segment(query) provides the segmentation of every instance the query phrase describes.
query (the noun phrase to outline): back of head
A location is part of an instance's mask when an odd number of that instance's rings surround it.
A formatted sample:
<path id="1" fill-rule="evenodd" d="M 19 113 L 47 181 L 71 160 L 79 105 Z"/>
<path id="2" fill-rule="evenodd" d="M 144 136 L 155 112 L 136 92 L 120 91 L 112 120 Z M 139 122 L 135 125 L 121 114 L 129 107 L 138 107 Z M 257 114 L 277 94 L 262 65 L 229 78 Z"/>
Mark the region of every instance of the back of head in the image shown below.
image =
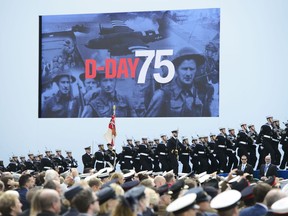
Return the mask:
<path id="1" fill-rule="evenodd" d="M 0 180 L 0 192 L 4 191 L 5 190 L 5 186 L 3 182 Z"/>
<path id="2" fill-rule="evenodd" d="M 52 170 L 47 170 L 45 173 L 45 178 L 44 176 L 45 182 L 51 180 L 55 180 L 60 181 L 59 176 L 59 175 L 56 171 L 51 169 Z"/>
<path id="3" fill-rule="evenodd" d="M 0 211 L 1 215 L 11 215 L 12 207 L 14 207 L 16 205 L 16 201 L 17 197 L 13 194 L 9 193 L 4 193 L 0 195 Z"/>
<path id="4" fill-rule="evenodd" d="M 262 182 L 258 184 L 254 187 L 253 192 L 253 193 L 255 197 L 255 201 L 259 203 L 262 203 L 263 202 L 266 195 L 272 188 L 269 184 Z"/>
<path id="5" fill-rule="evenodd" d="M 119 198 L 119 202 L 113 210 L 111 214 L 111 216 L 136 216 L 136 213 L 135 204 L 133 199 L 130 200 L 125 198 L 124 196 L 120 196 Z"/>
<path id="6" fill-rule="evenodd" d="M 265 197 L 264 202 L 268 208 L 269 209 L 271 209 L 272 204 L 281 199 L 287 196 L 286 195 L 283 191 L 282 191 L 279 189 L 273 189 L 269 191 Z"/>
<path id="7" fill-rule="evenodd" d="M 47 189 L 51 189 L 56 190 L 57 189 L 56 184 L 53 180 L 49 180 L 45 182 L 43 186 L 44 190 L 46 188 Z"/>
<path id="8" fill-rule="evenodd" d="M 40 192 L 39 196 L 39 200 L 40 210 L 41 212 L 46 211 L 51 211 L 57 214 L 59 213 L 60 209 L 60 199 L 59 195 L 55 190 L 51 189 L 44 189 Z M 59 204 L 59 209 L 55 209 L 54 206 L 55 204 Z"/>
<path id="9" fill-rule="evenodd" d="M 167 183 L 170 183 L 174 178 L 174 174 L 172 173 L 167 173 L 164 177 Z"/>
<path id="10" fill-rule="evenodd" d="M 89 188 L 85 188 L 85 189 L 81 191 L 76 195 L 74 197 L 71 201 L 71 205 L 75 206 L 76 209 L 81 213 L 86 213 L 88 210 L 90 206 L 94 201 L 92 193 L 92 190 Z"/>
<path id="11" fill-rule="evenodd" d="M 42 189 L 38 189 L 32 197 L 31 201 L 30 204 L 31 202 L 30 214 L 31 216 L 36 215 L 40 212 L 41 212 L 41 208 L 40 204 L 39 197 L 42 191 Z"/>
<path id="12" fill-rule="evenodd" d="M 32 175 L 30 174 L 24 174 L 20 176 L 19 181 L 19 187 L 25 187 L 25 185 L 29 180 L 31 176 L 32 178 Z"/>
<path id="13" fill-rule="evenodd" d="M 99 187 L 99 189 L 102 184 L 101 180 L 95 177 L 94 177 L 92 178 L 88 181 L 89 188 L 90 186 L 92 188 L 94 186 Z"/>
<path id="14" fill-rule="evenodd" d="M 158 175 L 160 176 L 157 176 L 154 178 L 154 182 L 157 188 L 158 187 L 164 185 L 166 183 L 166 179 L 162 176 Z"/>

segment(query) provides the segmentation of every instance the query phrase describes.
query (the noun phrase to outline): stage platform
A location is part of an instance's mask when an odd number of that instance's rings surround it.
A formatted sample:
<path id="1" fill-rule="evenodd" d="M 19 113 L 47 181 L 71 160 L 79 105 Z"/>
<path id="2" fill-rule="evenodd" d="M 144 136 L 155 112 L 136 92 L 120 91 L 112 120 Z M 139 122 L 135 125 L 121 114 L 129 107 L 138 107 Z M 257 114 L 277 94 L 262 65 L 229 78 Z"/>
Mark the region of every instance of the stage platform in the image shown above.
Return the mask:
<path id="1" fill-rule="evenodd" d="M 279 170 L 277 171 L 278 175 L 277 177 L 285 179 L 288 179 L 288 170 Z M 255 170 L 253 174 L 253 177 L 259 179 L 260 179 L 259 172 L 259 170 Z M 222 173 L 224 174 L 220 174 L 220 176 L 224 176 L 224 177 L 228 175 L 228 173 Z"/>

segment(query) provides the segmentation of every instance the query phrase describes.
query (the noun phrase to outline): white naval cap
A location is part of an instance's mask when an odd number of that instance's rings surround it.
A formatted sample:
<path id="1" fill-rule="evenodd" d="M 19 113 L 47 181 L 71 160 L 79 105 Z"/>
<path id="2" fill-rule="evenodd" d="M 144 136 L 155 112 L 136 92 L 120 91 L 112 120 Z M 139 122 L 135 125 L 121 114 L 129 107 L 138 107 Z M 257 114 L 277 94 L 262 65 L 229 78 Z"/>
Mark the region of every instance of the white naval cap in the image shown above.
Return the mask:
<path id="1" fill-rule="evenodd" d="M 279 213 L 279 215 L 283 214 L 287 215 L 288 211 L 288 197 L 284 197 L 286 198 L 283 198 L 277 201 L 273 204 L 272 203 L 271 209 L 273 213 L 277 213 L 277 216 Z"/>
<path id="2" fill-rule="evenodd" d="M 198 180 L 201 184 L 208 180 L 209 178 L 210 180 L 211 175 L 209 174 L 205 174 L 205 175 L 200 177 L 199 179 L 198 177 Z"/>
<path id="3" fill-rule="evenodd" d="M 136 174 L 135 170 L 129 170 L 129 172 L 124 174 L 123 175 L 123 176 L 125 179 L 130 178 Z"/>
<path id="4" fill-rule="evenodd" d="M 196 209 L 200 208 L 196 205 L 195 206 L 195 201 L 197 196 L 195 193 L 192 193 L 188 194 L 178 198 L 167 206 L 166 211 L 169 212 L 173 212 L 174 214 L 178 214 L 186 211 L 190 209 Z"/>
<path id="5" fill-rule="evenodd" d="M 237 204 L 238 202 L 241 198 L 241 194 L 239 191 L 235 190 L 231 189 L 233 190 L 228 190 L 223 192 L 219 194 L 211 200 L 210 206 L 215 209 L 219 211 L 223 211 L 234 208 Z"/>

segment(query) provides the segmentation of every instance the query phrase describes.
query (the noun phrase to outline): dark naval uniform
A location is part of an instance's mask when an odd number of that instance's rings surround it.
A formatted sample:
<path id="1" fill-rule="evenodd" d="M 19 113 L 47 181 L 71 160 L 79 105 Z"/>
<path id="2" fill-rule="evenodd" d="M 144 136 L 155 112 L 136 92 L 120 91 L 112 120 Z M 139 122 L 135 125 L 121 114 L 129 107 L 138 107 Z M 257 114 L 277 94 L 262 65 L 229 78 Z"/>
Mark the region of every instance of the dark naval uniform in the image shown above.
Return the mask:
<path id="1" fill-rule="evenodd" d="M 249 138 L 247 134 L 244 130 L 239 130 L 238 134 L 237 135 L 236 143 L 238 147 L 238 155 L 240 159 L 242 155 L 245 155 L 247 158 L 250 164 L 250 158 L 248 152 L 248 144 Z"/>
<path id="2" fill-rule="evenodd" d="M 191 171 L 191 167 L 189 163 L 190 161 L 190 154 L 191 150 L 189 145 L 187 144 L 183 144 L 183 147 L 182 145 L 181 150 L 179 156 L 179 160 L 182 164 L 183 165 L 182 172 L 185 173 L 190 173 Z"/>
<path id="3" fill-rule="evenodd" d="M 220 172 L 224 172 L 226 168 L 227 161 L 227 157 L 226 152 L 227 146 L 226 141 L 227 143 L 226 135 L 222 133 L 221 133 L 217 135 L 215 142 L 216 145 L 215 150 L 216 156 L 219 162 L 219 164 Z"/>
<path id="4" fill-rule="evenodd" d="M 65 160 L 67 164 L 67 168 L 77 168 L 78 166 L 78 162 L 74 159 L 76 158 L 71 157 L 73 156 L 69 157 L 67 156 L 65 159 Z"/>
<path id="5" fill-rule="evenodd" d="M 34 161 L 30 158 L 28 158 L 25 163 L 26 169 L 29 170 L 36 170 L 35 166 L 34 165 Z"/>
<path id="6" fill-rule="evenodd" d="M 262 143 L 264 150 L 264 155 L 266 155 L 270 154 L 271 158 L 271 163 L 274 164 L 275 162 L 275 152 L 272 146 L 273 145 L 272 138 L 273 134 L 273 130 L 272 126 L 268 123 L 267 123 L 263 125 L 262 124 L 259 134 L 258 138 L 256 142 L 257 143 Z M 264 161 L 260 161 L 261 164 L 265 162 Z"/>
<path id="7" fill-rule="evenodd" d="M 285 123 L 286 128 L 281 132 L 281 138 L 280 142 L 282 145 L 282 149 L 284 153 L 280 166 L 280 169 L 285 169 L 286 166 L 288 166 L 288 123 Z"/>
<path id="8" fill-rule="evenodd" d="M 192 167 L 193 172 L 196 173 L 198 172 L 199 165 L 198 164 L 198 156 L 195 152 L 196 142 L 197 144 L 197 138 L 195 141 L 195 139 L 193 140 L 192 138 L 192 142 L 190 146 L 190 155 L 191 159 Z"/>
<path id="9" fill-rule="evenodd" d="M 103 168 L 105 167 L 104 151 L 98 150 L 99 151 L 95 152 L 94 156 L 95 166 L 96 170 L 98 171 Z"/>
<path id="10" fill-rule="evenodd" d="M 122 147 L 121 159 L 120 164 L 121 170 L 126 169 L 130 170 L 133 169 L 133 157 L 135 153 L 134 148 L 134 146 L 132 145 L 127 145 Z"/>
<path id="11" fill-rule="evenodd" d="M 168 156 L 171 166 L 175 175 L 177 176 L 178 174 L 178 155 L 182 147 L 182 143 L 179 141 L 177 137 L 171 137 L 167 142 Z"/>
<path id="12" fill-rule="evenodd" d="M 93 169 L 94 167 L 94 163 L 93 156 L 92 154 L 88 154 L 86 153 L 82 155 L 82 160 L 84 167 L 84 172 L 85 170 L 86 169 Z"/>
<path id="13" fill-rule="evenodd" d="M 166 144 L 162 142 L 161 142 L 157 145 L 156 150 L 156 151 L 159 156 L 159 161 L 161 165 L 161 169 L 163 172 L 165 171 L 169 172 L 167 171 L 171 170 L 169 163 L 168 154 L 168 150 Z"/>
<path id="14" fill-rule="evenodd" d="M 55 166 L 58 167 L 59 171 L 59 173 L 62 173 L 67 170 L 67 164 L 65 159 L 64 156 L 60 155 L 55 155 L 57 156 L 53 157 L 53 161 Z"/>
<path id="15" fill-rule="evenodd" d="M 228 134 L 227 137 L 227 146 L 226 153 L 228 157 L 228 164 L 226 172 L 228 172 L 228 173 L 233 169 L 237 168 L 239 162 L 236 156 L 236 135 L 232 134 Z"/>
<path id="16" fill-rule="evenodd" d="M 272 148 L 274 149 L 275 155 L 275 165 L 280 165 L 281 155 L 280 151 L 279 150 L 279 144 L 281 137 L 280 135 L 282 130 L 279 126 L 273 125 L 273 129 L 272 142 Z"/>
<path id="17" fill-rule="evenodd" d="M 115 168 L 117 157 L 117 155 L 115 149 L 107 149 L 104 154 L 104 159 L 105 161 L 111 163 Z M 107 165 L 106 163 L 106 167 L 109 167 L 108 163 Z"/>
<path id="18" fill-rule="evenodd" d="M 153 163 L 153 172 L 160 172 L 161 170 L 159 160 L 159 155 L 157 151 L 157 148 L 158 144 L 153 144 L 151 147 L 151 151 L 150 156 L 153 160 L 152 159 Z"/>
<path id="19" fill-rule="evenodd" d="M 198 142 L 195 147 L 194 149 L 194 153 L 198 155 L 198 173 L 201 173 L 209 170 L 209 165 L 208 160 L 207 153 L 206 149 L 207 150 L 202 142 Z"/>
<path id="20" fill-rule="evenodd" d="M 19 164 L 15 161 L 12 161 L 12 159 L 8 165 L 7 164 L 6 171 L 11 172 L 16 172 L 20 170 Z"/>
<path id="21" fill-rule="evenodd" d="M 249 161 L 250 159 L 249 164 L 251 164 L 254 169 L 255 166 L 257 161 L 256 150 L 256 145 L 254 145 L 257 135 L 257 132 L 256 131 L 252 133 L 250 130 L 247 135 L 248 135 L 248 147 Z"/>
<path id="22" fill-rule="evenodd" d="M 138 145 L 134 142 L 135 143 L 134 152 L 133 161 L 133 165 L 135 169 L 136 172 L 140 172 L 141 170 L 140 156 L 139 149 L 139 143 Z"/>
<path id="23" fill-rule="evenodd" d="M 55 166 L 52 159 L 50 157 L 44 156 L 41 160 L 41 169 L 42 171 L 46 169 L 54 169 L 55 167 Z"/>
<path id="24" fill-rule="evenodd" d="M 152 170 L 152 164 L 151 157 L 152 153 L 151 149 L 147 144 L 141 143 L 139 146 L 140 162 L 141 166 L 141 170 L 148 170 L 148 171 Z"/>

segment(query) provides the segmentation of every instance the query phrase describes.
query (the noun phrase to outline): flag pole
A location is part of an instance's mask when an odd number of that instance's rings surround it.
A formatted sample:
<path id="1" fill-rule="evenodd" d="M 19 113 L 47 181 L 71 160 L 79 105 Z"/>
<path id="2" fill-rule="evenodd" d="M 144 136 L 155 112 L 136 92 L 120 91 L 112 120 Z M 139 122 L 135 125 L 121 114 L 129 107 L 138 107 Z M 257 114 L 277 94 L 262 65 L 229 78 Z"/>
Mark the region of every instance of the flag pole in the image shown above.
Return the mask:
<path id="1" fill-rule="evenodd" d="M 116 105 L 114 103 L 113 108 L 113 115 L 115 115 L 116 109 Z"/>
<path id="2" fill-rule="evenodd" d="M 113 106 L 113 113 L 114 119 L 115 119 L 116 107 L 115 103 Z M 114 142 L 113 148 L 115 149 L 116 136 L 114 134 L 113 137 L 113 141 L 114 139 L 113 144 Z M 114 125 L 114 131 L 115 129 L 115 123 Z M 114 120 L 114 121 L 115 121 L 115 120 Z"/>

